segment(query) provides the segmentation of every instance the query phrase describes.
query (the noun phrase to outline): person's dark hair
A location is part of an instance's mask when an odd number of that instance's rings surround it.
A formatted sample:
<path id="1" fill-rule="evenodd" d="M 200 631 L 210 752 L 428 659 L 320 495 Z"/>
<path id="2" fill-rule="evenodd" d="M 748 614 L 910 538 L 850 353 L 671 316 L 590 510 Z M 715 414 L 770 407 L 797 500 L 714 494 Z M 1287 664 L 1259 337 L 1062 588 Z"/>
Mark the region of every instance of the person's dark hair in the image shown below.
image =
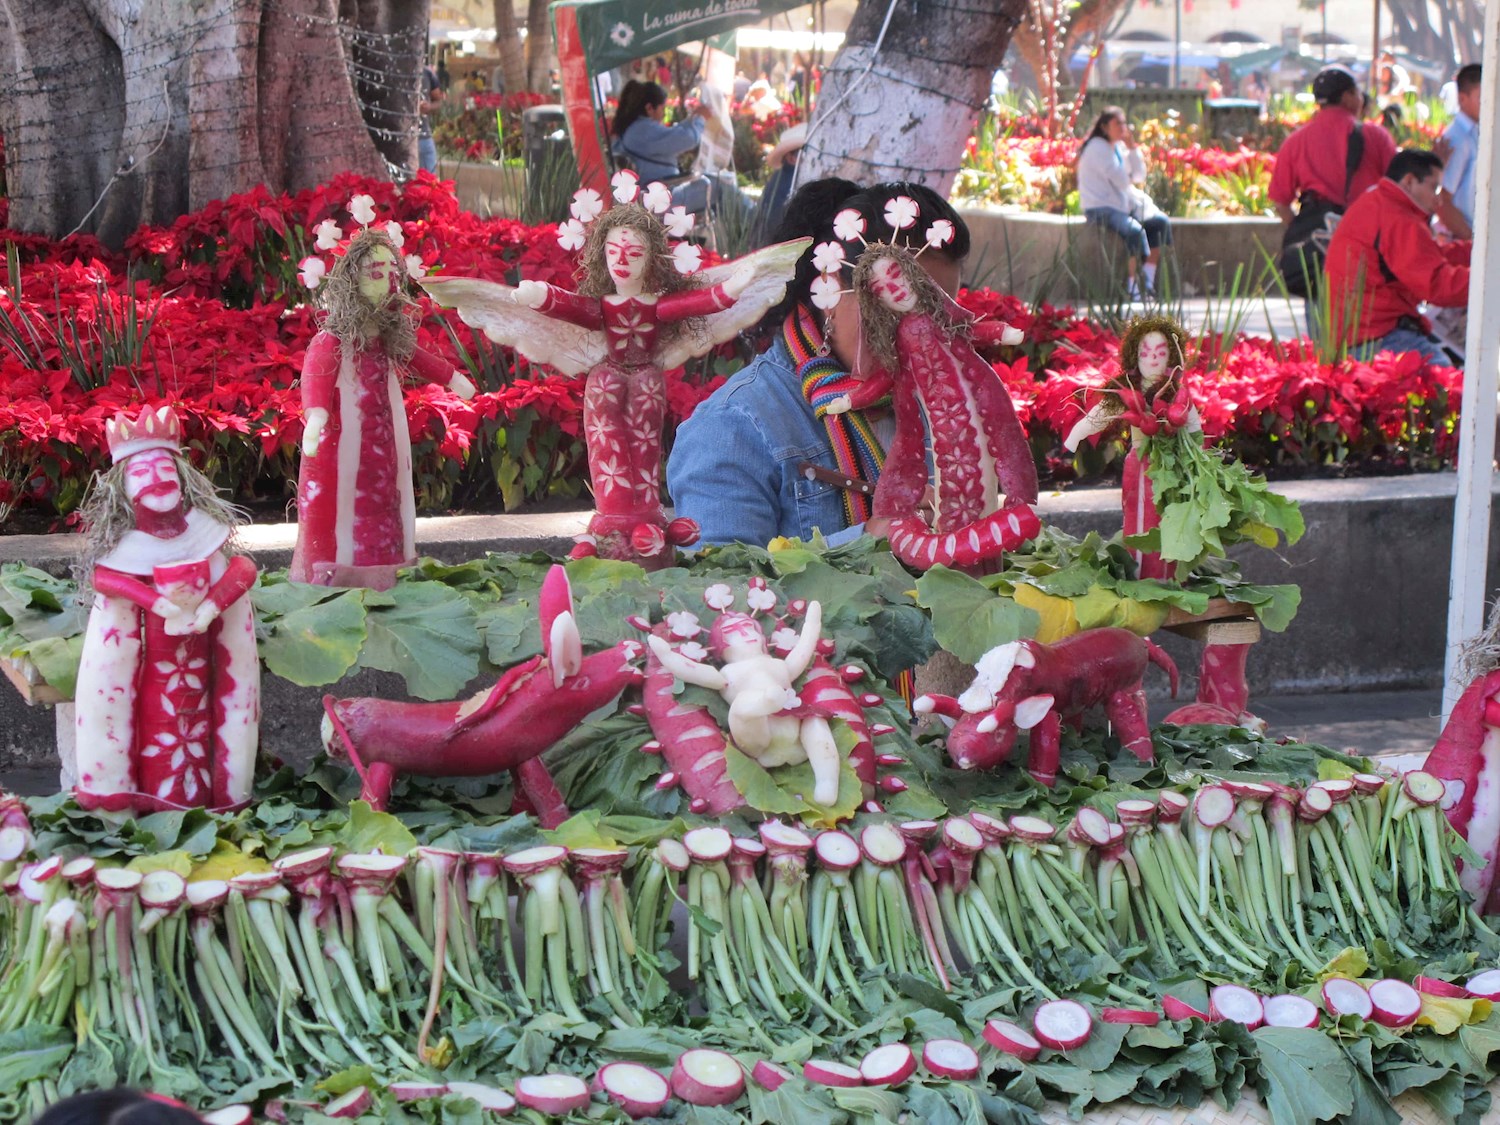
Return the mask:
<path id="1" fill-rule="evenodd" d="M 659 83 L 630 80 L 622 89 L 610 132 L 617 137 L 622 137 L 631 124 L 644 115 L 647 108 L 665 104 L 668 95 Z"/>
<path id="2" fill-rule="evenodd" d="M 1404 113 L 1398 104 L 1393 103 L 1384 107 L 1381 111 L 1382 125 L 1389 131 L 1393 131 L 1400 126 L 1404 118 Z"/>
<path id="3" fill-rule="evenodd" d="M 1397 183 L 1408 175 L 1414 175 L 1419 182 L 1426 181 L 1433 173 L 1441 173 L 1444 165 L 1440 157 L 1430 150 L 1410 148 L 1397 151 L 1387 170 L 1386 177 Z"/>
<path id="4" fill-rule="evenodd" d="M 1467 93 L 1480 85 L 1482 74 L 1482 63 L 1471 63 L 1463 66 L 1455 73 L 1454 80 L 1458 92 Z"/>
<path id="5" fill-rule="evenodd" d="M 1358 83 L 1352 72 L 1345 66 L 1336 64 L 1325 67 L 1317 73 L 1312 82 L 1312 93 L 1316 101 L 1321 105 L 1335 105 L 1349 91 L 1358 89 Z"/>
<path id="6" fill-rule="evenodd" d="M 149 1096 L 125 1086 L 79 1094 L 56 1102 L 33 1120 L 33 1125 L 201 1125 L 201 1118 L 182 1105 Z"/>
<path id="7" fill-rule="evenodd" d="M 820 275 L 813 264 L 813 248 L 823 242 L 838 241 L 833 231 L 834 216 L 846 209 L 855 209 L 865 220 L 864 238 L 868 242 L 884 242 L 919 250 L 925 245 L 924 232 L 935 220 L 947 220 L 954 228 L 954 238 L 937 252 L 954 262 L 964 260 L 971 248 L 970 233 L 963 219 L 946 199 L 925 185 L 892 181 L 864 188 L 846 179 L 830 177 L 803 184 L 790 198 L 771 241 L 777 243 L 806 237 L 814 240 L 799 260 L 783 299 L 769 310 L 760 323 L 761 330 L 776 330 L 796 304 L 809 302 L 812 282 Z M 914 224 L 898 232 L 884 219 L 885 206 L 892 198 L 905 195 L 916 201 L 920 215 Z M 844 272 L 846 283 L 865 246 L 857 242 L 843 244 L 847 266 Z"/>
<path id="8" fill-rule="evenodd" d="M 1081 141 L 1074 161 L 1075 167 L 1082 154 L 1084 148 L 1089 142 L 1097 137 L 1109 141 L 1107 130 L 1109 122 L 1117 120 L 1124 124 L 1128 121 L 1126 112 L 1122 107 L 1111 105 L 1105 107 L 1099 114 L 1089 132 Z"/>

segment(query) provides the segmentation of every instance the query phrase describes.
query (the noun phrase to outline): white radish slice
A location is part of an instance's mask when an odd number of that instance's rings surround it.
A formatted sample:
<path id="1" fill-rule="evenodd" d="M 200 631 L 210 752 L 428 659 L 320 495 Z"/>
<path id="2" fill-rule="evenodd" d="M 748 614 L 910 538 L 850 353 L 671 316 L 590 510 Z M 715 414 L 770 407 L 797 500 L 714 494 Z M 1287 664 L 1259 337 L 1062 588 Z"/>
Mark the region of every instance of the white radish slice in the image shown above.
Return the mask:
<path id="1" fill-rule="evenodd" d="M 201 1120 L 208 1125 L 252 1125 L 253 1119 L 253 1113 L 250 1106 L 242 1104 L 237 1104 L 224 1107 L 201 1115 Z"/>
<path id="2" fill-rule="evenodd" d="M 1446 793 L 1445 783 L 1433 774 L 1419 770 L 1406 774 L 1403 780 L 1403 787 L 1408 797 L 1419 805 L 1425 806 L 1438 804 Z"/>
<path id="3" fill-rule="evenodd" d="M 683 838 L 683 843 L 692 859 L 701 863 L 708 863 L 724 860 L 730 853 L 733 846 L 733 838 L 727 830 L 720 827 L 712 826 L 694 829 L 686 833 Z"/>
<path id="4" fill-rule="evenodd" d="M 905 860 L 906 840 L 894 826 L 889 824 L 873 824 L 863 829 L 860 835 L 860 844 L 866 857 L 872 862 L 881 866 L 892 866 Z"/>
<path id="5" fill-rule="evenodd" d="M 1210 1015 L 1212 1019 L 1221 1019 L 1242 1024 L 1251 1031 L 1264 1024 L 1264 1008 L 1261 998 L 1250 990 L 1234 984 L 1221 984 L 1210 990 Z"/>
<path id="6" fill-rule="evenodd" d="M 1127 799 L 1117 803 L 1115 812 L 1120 824 L 1138 827 L 1148 826 L 1156 815 L 1157 807 L 1154 802 L 1138 799 Z"/>
<path id="7" fill-rule="evenodd" d="M 927 1071 L 936 1077 L 964 1081 L 972 1080 L 978 1076 L 981 1064 L 978 1053 L 966 1043 L 952 1039 L 936 1039 L 927 1041 L 923 1049 L 922 1062 Z"/>
<path id="8" fill-rule="evenodd" d="M 950 850 L 958 853 L 971 854 L 980 851 L 984 845 L 984 838 L 976 827 L 965 819 L 951 818 L 943 823 L 943 839 Z"/>
<path id="9" fill-rule="evenodd" d="M 1480 973 L 1469 979 L 1464 986 L 1474 996 L 1495 1000 L 1500 999 L 1500 969 L 1492 969 Z"/>
<path id="10" fill-rule="evenodd" d="M 481 1109 L 497 1115 L 505 1115 L 510 1113 L 516 1108 L 517 1100 L 504 1090 L 476 1082 L 460 1081 L 448 1084 L 448 1091 L 450 1095 L 469 1099 L 477 1103 Z"/>
<path id="11" fill-rule="evenodd" d="M 274 861 L 273 867 L 285 876 L 297 878 L 329 871 L 334 848 L 325 845 L 283 856 Z"/>
<path id="12" fill-rule="evenodd" d="M 673 1094 L 692 1105 L 710 1107 L 725 1105 L 736 1100 L 744 1090 L 744 1073 L 737 1060 L 726 1052 L 709 1049 L 692 1049 L 679 1056 L 671 1074 L 671 1086 Z"/>
<path id="13" fill-rule="evenodd" d="M 1104 1007 L 1100 1013 L 1101 1021 L 1107 1023 L 1143 1026 L 1155 1026 L 1159 1024 L 1162 1018 L 1161 1013 L 1151 1010 L 1111 1007 Z"/>
<path id="14" fill-rule="evenodd" d="M 860 1071 L 853 1067 L 827 1059 L 810 1059 L 803 1065 L 803 1075 L 810 1082 L 832 1087 L 856 1087 L 864 1085 L 864 1080 Z"/>
<path id="15" fill-rule="evenodd" d="M 527 1075 L 517 1080 L 515 1088 L 517 1102 L 523 1106 L 553 1115 L 564 1115 L 581 1109 L 590 1102 L 590 1094 L 586 1084 L 576 1076 L 560 1074 Z"/>
<path id="16" fill-rule="evenodd" d="M 1353 782 L 1347 779 L 1325 779 L 1313 783 L 1313 788 L 1320 789 L 1328 793 L 1336 804 L 1343 803 L 1353 796 L 1355 789 Z"/>
<path id="17" fill-rule="evenodd" d="M 186 889 L 186 880 L 177 872 L 165 869 L 159 869 L 144 876 L 140 888 L 140 894 L 142 905 L 149 909 L 170 909 L 179 905 L 185 897 Z"/>
<path id="18" fill-rule="evenodd" d="M 1013 832 L 1024 840 L 1036 842 L 1043 842 L 1051 840 L 1056 834 L 1055 826 L 1040 818 L 1026 815 L 1019 815 L 1011 817 L 1010 826 Z"/>
<path id="19" fill-rule="evenodd" d="M 1179 819 L 1190 807 L 1190 800 L 1183 795 L 1174 791 L 1163 791 L 1159 794 L 1158 801 L 1159 817 L 1171 821 Z"/>
<path id="20" fill-rule="evenodd" d="M 1233 796 L 1226 787 L 1218 785 L 1210 785 L 1199 790 L 1194 801 L 1193 809 L 1195 817 L 1202 826 L 1209 828 L 1218 827 L 1228 822 L 1233 815 L 1235 803 Z"/>
<path id="21" fill-rule="evenodd" d="M 1056 1050 L 1065 1051 L 1074 1049 L 1084 1044 L 1091 1034 L 1093 1020 L 1091 1014 L 1083 1005 L 1071 1000 L 1056 1000 L 1042 1004 L 1034 1014 L 1033 1021 L 1036 1037 L 1041 1043 Z"/>
<path id="22" fill-rule="evenodd" d="M 568 854 L 566 848 L 553 845 L 543 845 L 507 855 L 502 860 L 503 865 L 507 871 L 514 875 L 521 876 L 535 874 L 564 862 Z M 339 866 L 342 871 L 346 858 L 339 861 Z"/>
<path id="23" fill-rule="evenodd" d="M 842 832 L 830 830 L 819 834 L 815 842 L 815 851 L 820 864 L 832 870 L 848 870 L 856 866 L 860 860 L 860 847 L 852 837 Z"/>
<path id="24" fill-rule="evenodd" d="M 756 1063 L 751 1072 L 752 1079 L 763 1088 L 773 1092 L 793 1076 L 790 1072 L 778 1065 L 765 1060 L 761 1060 Z"/>
<path id="25" fill-rule="evenodd" d="M 1422 1002 L 1420 994 L 1406 982 L 1388 978 L 1371 985 L 1368 991 L 1373 1008 L 1373 1014 L 1376 1022 L 1388 1027 L 1403 1027 L 1412 1024 L 1421 1012 Z"/>
<path id="26" fill-rule="evenodd" d="M 1368 794 L 1378 793 L 1385 787 L 1386 779 L 1378 774 L 1361 773 L 1354 775 L 1351 779 L 1355 786 L 1361 793 Z"/>
<path id="27" fill-rule="evenodd" d="M 1371 1018 L 1373 1011 L 1373 1005 L 1370 995 L 1364 987 L 1357 982 L 1346 977 L 1334 976 L 1325 981 L 1322 987 L 1322 996 L 1326 1007 L 1330 1013 L 1336 1016 L 1354 1015 L 1367 1020 Z"/>
<path id="28" fill-rule="evenodd" d="M 1280 994 L 1266 999 L 1263 1004 L 1265 1024 L 1270 1027 L 1293 1028 L 1312 1028 L 1318 1025 L 1320 1013 L 1316 1005 L 1303 997 L 1290 994 Z"/>
<path id="29" fill-rule="evenodd" d="M 69 861 L 62 868 L 61 875 L 66 881 L 76 884 L 82 884 L 91 881 L 94 877 L 96 869 L 96 862 L 92 857 L 82 856 Z M 6 857 L 0 852 L 0 862 L 5 861 Z"/>
<path id="30" fill-rule="evenodd" d="M 449 1086 L 444 1083 L 411 1080 L 391 1083 L 387 1088 L 397 1102 L 405 1102 L 432 1099 L 444 1096 L 449 1092 Z"/>
<path id="31" fill-rule="evenodd" d="M 601 1068 L 597 1076 L 597 1086 L 632 1119 L 659 1115 L 669 1101 L 670 1091 L 667 1080 L 656 1071 L 637 1063 L 615 1062 Z"/>
<path id="32" fill-rule="evenodd" d="M 117 892 L 133 892 L 138 890 L 143 877 L 139 872 L 123 868 L 104 868 L 96 871 L 95 884 L 103 890 Z M 22 885 L 24 889 L 27 877 L 27 869 L 22 870 Z"/>
<path id="33" fill-rule="evenodd" d="M 659 862 L 670 870 L 677 872 L 682 872 L 687 870 L 691 863 L 691 858 L 681 842 L 671 839 L 662 839 L 658 844 L 656 850 L 656 856 Z"/>
<path id="34" fill-rule="evenodd" d="M 1097 846 L 1105 846 L 1109 841 L 1109 822 L 1105 816 L 1096 809 L 1084 807 L 1079 810 L 1074 821 L 1077 833 L 1082 840 Z"/>
<path id="35" fill-rule="evenodd" d="M 1036 1037 L 1011 1021 L 1000 1019 L 991 1019 L 986 1022 L 983 1031 L 983 1036 L 987 1043 L 1001 1051 L 1015 1056 L 1023 1061 L 1030 1061 L 1036 1058 L 1040 1053 L 1042 1045 Z"/>
<path id="36" fill-rule="evenodd" d="M 13 825 L 0 828 L 0 862 L 9 863 L 20 859 L 30 848 L 33 842 L 30 832 Z"/>
<path id="37" fill-rule="evenodd" d="M 969 819 L 976 827 L 987 842 L 993 843 L 1011 835 L 1011 830 L 1008 824 L 996 817 L 980 812 L 969 812 Z"/>
<path id="38" fill-rule="evenodd" d="M 917 1064 L 914 1054 L 904 1043 L 892 1043 L 880 1046 L 870 1051 L 860 1063 L 859 1072 L 866 1085 L 897 1085 L 907 1080 L 915 1072 Z"/>
<path id="39" fill-rule="evenodd" d="M 813 840 L 800 829 L 776 820 L 766 820 L 759 826 L 759 835 L 761 840 L 773 854 L 792 853 L 805 853 L 813 847 Z"/>
<path id="40" fill-rule="evenodd" d="M 337 1118 L 358 1118 L 373 1105 L 373 1096 L 366 1086 L 358 1086 L 328 1104 L 323 1111 L 326 1116 Z"/>

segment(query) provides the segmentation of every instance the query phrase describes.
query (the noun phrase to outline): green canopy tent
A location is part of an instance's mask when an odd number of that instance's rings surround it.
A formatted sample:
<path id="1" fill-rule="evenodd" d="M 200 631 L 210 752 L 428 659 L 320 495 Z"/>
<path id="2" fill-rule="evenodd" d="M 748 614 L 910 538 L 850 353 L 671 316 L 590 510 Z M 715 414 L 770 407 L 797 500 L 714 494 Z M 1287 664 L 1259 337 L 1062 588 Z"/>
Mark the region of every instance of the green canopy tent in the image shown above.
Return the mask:
<path id="1" fill-rule="evenodd" d="M 644 57 L 674 49 L 681 43 L 729 34 L 739 26 L 760 21 L 798 6 L 806 0 L 558 0 L 550 5 L 559 60 L 564 106 L 583 183 L 607 195 L 609 164 L 601 131 L 593 75 Z"/>

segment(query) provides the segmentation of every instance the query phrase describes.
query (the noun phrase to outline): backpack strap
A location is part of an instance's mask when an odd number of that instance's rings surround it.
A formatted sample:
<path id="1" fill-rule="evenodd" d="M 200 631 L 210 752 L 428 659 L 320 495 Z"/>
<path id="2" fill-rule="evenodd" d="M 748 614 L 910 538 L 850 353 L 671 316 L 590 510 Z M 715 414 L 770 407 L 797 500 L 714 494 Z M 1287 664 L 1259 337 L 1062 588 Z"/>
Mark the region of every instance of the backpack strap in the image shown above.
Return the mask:
<path id="1" fill-rule="evenodd" d="M 1353 181 L 1363 157 L 1365 145 L 1365 138 L 1362 124 L 1357 122 L 1349 135 L 1346 147 L 1346 175 L 1343 192 L 1342 207 L 1347 207 L 1350 201 L 1349 196 Z"/>

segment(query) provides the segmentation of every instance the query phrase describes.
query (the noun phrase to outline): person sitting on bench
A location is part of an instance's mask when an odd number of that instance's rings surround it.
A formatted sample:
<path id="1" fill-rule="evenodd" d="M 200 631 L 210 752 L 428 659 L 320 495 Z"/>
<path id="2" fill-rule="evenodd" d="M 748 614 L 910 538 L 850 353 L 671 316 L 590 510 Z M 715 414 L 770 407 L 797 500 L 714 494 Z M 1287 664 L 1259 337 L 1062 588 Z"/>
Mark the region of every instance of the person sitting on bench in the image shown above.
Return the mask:
<path id="1" fill-rule="evenodd" d="M 1154 292 L 1161 247 L 1171 243 L 1171 223 L 1148 194 L 1138 186 L 1146 181 L 1146 165 L 1139 146 L 1127 123 L 1124 109 L 1110 105 L 1103 110 L 1079 150 L 1076 165 L 1080 205 L 1088 223 L 1100 225 L 1116 232 L 1125 241 L 1128 253 L 1127 272 L 1131 300 L 1142 300 Z M 1140 283 L 1136 272 L 1144 261 L 1144 284 Z"/>

